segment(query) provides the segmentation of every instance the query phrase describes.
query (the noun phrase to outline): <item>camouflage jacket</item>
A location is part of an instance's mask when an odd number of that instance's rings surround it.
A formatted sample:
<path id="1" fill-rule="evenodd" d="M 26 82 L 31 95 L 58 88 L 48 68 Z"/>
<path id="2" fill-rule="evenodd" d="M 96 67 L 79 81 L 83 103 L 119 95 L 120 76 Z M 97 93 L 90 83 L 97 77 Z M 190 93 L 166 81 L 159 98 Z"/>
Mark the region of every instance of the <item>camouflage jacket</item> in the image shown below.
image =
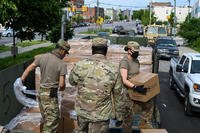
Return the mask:
<path id="1" fill-rule="evenodd" d="M 69 81 L 71 85 L 76 85 L 78 88 L 78 93 L 76 99 L 75 109 L 77 113 L 78 116 L 81 116 L 86 118 L 94 122 L 97 121 L 101 121 L 110 119 L 113 116 L 114 102 L 112 104 L 112 98 L 113 92 L 116 88 L 121 90 L 121 82 L 117 84 L 118 69 L 117 67 L 107 60 L 105 58 L 103 55 L 95 54 L 89 59 L 87 59 L 77 62 L 71 71 L 69 78 Z"/>

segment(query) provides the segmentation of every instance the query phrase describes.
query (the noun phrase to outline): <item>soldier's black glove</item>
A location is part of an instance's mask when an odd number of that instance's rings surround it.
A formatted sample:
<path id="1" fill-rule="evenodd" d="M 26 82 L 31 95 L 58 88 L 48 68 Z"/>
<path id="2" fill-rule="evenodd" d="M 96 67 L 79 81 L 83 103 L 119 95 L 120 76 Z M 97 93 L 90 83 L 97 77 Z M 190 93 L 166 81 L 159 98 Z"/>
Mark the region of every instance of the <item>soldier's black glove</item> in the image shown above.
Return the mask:
<path id="1" fill-rule="evenodd" d="M 116 123 L 116 127 L 120 127 L 122 125 L 123 121 L 117 121 Z"/>
<path id="2" fill-rule="evenodd" d="M 132 89 L 144 95 L 146 95 L 147 89 L 148 88 L 144 88 L 144 85 L 139 85 L 141 86 L 133 86 L 133 88 Z"/>

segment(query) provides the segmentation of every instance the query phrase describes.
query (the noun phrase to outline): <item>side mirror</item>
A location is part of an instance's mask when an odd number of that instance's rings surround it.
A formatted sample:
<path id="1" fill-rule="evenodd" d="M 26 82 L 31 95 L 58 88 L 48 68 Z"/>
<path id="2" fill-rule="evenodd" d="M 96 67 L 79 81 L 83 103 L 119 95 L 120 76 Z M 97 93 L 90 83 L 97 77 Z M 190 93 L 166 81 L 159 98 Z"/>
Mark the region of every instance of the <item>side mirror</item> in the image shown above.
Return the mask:
<path id="1" fill-rule="evenodd" d="M 183 67 L 183 72 L 186 73 L 188 72 L 188 68 L 187 67 Z"/>
<path id="2" fill-rule="evenodd" d="M 176 72 L 183 72 L 183 66 L 181 65 L 177 65 L 176 68 Z"/>

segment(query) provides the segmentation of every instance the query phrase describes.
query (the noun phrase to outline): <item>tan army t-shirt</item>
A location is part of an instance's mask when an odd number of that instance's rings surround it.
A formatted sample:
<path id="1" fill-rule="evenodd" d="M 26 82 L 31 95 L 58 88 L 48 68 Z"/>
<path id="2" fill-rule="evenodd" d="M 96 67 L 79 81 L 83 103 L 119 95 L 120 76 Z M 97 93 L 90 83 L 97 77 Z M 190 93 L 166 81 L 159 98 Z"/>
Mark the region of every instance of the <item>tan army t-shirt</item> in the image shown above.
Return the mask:
<path id="1" fill-rule="evenodd" d="M 38 66 L 40 67 L 41 75 L 41 79 L 40 86 L 44 88 L 58 88 L 59 86 L 59 76 L 66 75 L 67 73 L 67 68 L 63 60 L 62 60 L 54 55 L 50 53 L 48 53 L 44 54 L 35 56 L 35 60 L 34 63 Z"/>
<path id="2" fill-rule="evenodd" d="M 127 78 L 128 76 L 128 80 L 129 79 L 136 74 L 139 73 L 139 66 L 140 68 L 139 61 L 137 60 L 129 60 L 127 56 L 128 55 L 124 56 L 122 60 L 120 62 L 119 69 L 123 68 L 126 69 L 127 69 L 128 73 Z"/>

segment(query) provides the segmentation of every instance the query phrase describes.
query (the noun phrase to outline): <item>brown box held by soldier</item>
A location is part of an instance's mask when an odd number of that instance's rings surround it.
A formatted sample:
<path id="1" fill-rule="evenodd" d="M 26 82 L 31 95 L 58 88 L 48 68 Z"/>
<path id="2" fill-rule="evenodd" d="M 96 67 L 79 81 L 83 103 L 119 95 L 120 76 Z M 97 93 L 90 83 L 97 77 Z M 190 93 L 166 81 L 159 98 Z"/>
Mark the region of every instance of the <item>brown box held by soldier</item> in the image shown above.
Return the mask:
<path id="1" fill-rule="evenodd" d="M 169 133 L 165 130 L 167 129 L 142 129 L 141 128 L 140 133 Z"/>
<path id="2" fill-rule="evenodd" d="M 75 119 L 71 117 L 70 112 L 71 111 L 75 110 L 74 109 L 74 105 L 75 103 L 73 98 L 71 99 L 64 97 L 67 99 L 63 99 L 61 103 L 61 117 L 59 125 L 58 133 L 72 133 L 72 132 L 75 128 L 76 126 L 77 128 L 77 123 Z"/>
<path id="3" fill-rule="evenodd" d="M 147 91 L 146 95 L 143 95 L 133 90 L 128 90 L 130 98 L 133 100 L 144 102 L 146 102 L 155 96 L 160 93 L 160 87 L 159 82 L 158 75 L 153 73 L 148 73 L 140 72 L 140 73 L 134 76 L 129 80 L 137 86 L 138 85 L 144 85 L 145 88 L 148 88 Z"/>

